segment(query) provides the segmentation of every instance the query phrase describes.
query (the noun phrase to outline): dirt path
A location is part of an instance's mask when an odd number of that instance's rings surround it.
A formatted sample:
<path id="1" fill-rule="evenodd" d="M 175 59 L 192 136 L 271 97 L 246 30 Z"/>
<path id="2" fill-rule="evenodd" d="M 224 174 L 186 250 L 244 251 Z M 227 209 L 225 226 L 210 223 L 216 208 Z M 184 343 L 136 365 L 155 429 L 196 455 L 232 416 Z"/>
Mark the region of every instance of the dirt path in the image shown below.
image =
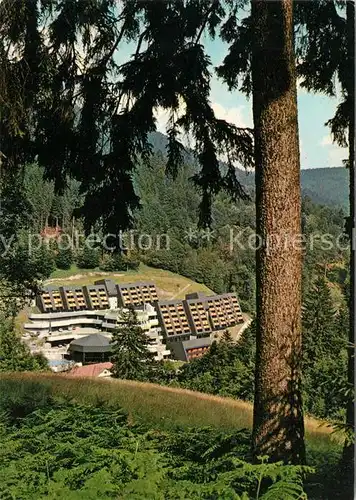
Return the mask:
<path id="1" fill-rule="evenodd" d="M 45 285 L 52 283 L 58 282 L 69 281 L 73 281 L 81 279 L 87 277 L 91 277 L 112 276 L 117 277 L 124 276 L 124 274 L 122 273 L 115 273 L 99 271 L 97 272 L 91 272 L 83 274 L 77 274 L 73 275 L 63 278 L 55 278 L 49 279 L 45 281 Z"/>
<path id="2" fill-rule="evenodd" d="M 186 292 L 191 286 L 191 284 L 186 285 L 182 290 L 180 290 L 171 297 L 170 300 L 174 300 L 177 296 Z"/>

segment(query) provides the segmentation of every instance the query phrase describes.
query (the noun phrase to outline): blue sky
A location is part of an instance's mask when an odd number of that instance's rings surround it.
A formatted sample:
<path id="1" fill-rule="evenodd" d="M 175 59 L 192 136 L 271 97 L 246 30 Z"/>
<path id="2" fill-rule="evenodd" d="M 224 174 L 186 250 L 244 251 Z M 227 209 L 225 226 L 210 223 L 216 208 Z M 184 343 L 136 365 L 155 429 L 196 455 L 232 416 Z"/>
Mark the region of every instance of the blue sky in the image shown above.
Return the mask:
<path id="1" fill-rule="evenodd" d="M 336 98 L 331 98 L 321 94 L 309 93 L 298 87 L 298 104 L 301 163 L 301 168 L 310 168 L 342 166 L 342 159 L 347 158 L 347 150 L 332 143 L 329 129 L 324 123 L 334 115 L 338 103 Z M 247 99 L 243 94 L 237 91 L 229 92 L 224 84 L 215 77 L 213 77 L 211 88 L 211 100 L 213 104 L 217 104 L 216 108 L 222 113 L 220 107 L 224 109 L 228 120 L 233 120 L 234 113 L 237 117 L 236 123 L 241 123 L 252 127 L 252 101 Z M 223 61 L 227 48 L 225 44 L 219 40 L 213 42 L 206 38 L 204 43 L 211 58 L 213 66 L 219 65 Z"/>
<path id="2" fill-rule="evenodd" d="M 298 103 L 301 168 L 313 168 L 342 166 L 342 160 L 348 157 L 347 149 L 339 147 L 332 143 L 329 129 L 324 123 L 334 115 L 338 102 L 336 98 L 331 98 L 321 94 L 308 93 L 298 86 Z M 237 91 L 229 92 L 226 86 L 212 72 L 211 89 L 211 100 L 212 106 L 218 118 L 223 118 L 237 125 L 252 127 L 252 100 L 247 100 L 243 93 Z M 206 36 L 203 42 L 211 59 L 212 67 L 221 64 L 226 54 L 227 46 L 220 40 L 212 41 Z M 128 60 L 135 50 L 135 46 L 129 43 L 116 58 L 117 62 Z M 168 116 L 166 112 L 158 111 L 157 116 L 157 129 L 164 133 Z"/>

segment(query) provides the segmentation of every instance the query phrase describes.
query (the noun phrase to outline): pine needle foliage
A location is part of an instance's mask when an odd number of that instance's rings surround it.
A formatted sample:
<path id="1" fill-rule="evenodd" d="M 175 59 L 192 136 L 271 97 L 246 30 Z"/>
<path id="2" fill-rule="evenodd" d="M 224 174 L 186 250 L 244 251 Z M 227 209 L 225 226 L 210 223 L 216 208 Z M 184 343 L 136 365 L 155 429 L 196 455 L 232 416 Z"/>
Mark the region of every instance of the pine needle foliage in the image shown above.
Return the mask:
<path id="1" fill-rule="evenodd" d="M 303 308 L 303 339 L 304 347 L 303 354 L 304 376 L 304 394 L 306 409 L 318 417 L 336 419 L 340 419 L 343 415 L 343 410 L 347 404 L 347 399 L 342 388 L 347 387 L 347 324 L 347 317 L 345 304 L 338 313 L 335 309 L 330 290 L 324 276 L 318 275 L 312 284 L 305 298 Z"/>
<path id="2" fill-rule="evenodd" d="M 47 175 L 55 180 L 57 188 L 63 188 L 68 173 L 80 180 L 85 199 L 83 210 L 88 228 L 98 220 L 109 230 L 125 229 L 132 223 L 132 211 L 140 204 L 132 182 L 132 175 L 139 159 L 147 161 L 151 153 L 148 134 L 156 129 L 155 110 L 159 107 L 167 111 L 169 116 L 168 124 L 167 171 L 174 176 L 182 164 L 183 147 L 179 140 L 180 133 L 191 133 L 195 144 L 196 156 L 200 169 L 194 179 L 201 192 L 201 224 L 209 224 L 212 198 L 220 189 L 226 189 L 235 197 L 244 197 L 245 193 L 236 178 L 234 166 L 237 161 L 248 167 L 252 166 L 252 130 L 238 127 L 216 118 L 209 100 L 211 71 L 211 61 L 200 40 L 205 31 L 212 37 L 217 36 L 220 23 L 233 3 L 216 0 L 211 2 L 182 0 L 161 2 L 100 0 L 64 2 L 53 0 L 42 2 L 23 0 L 5 0 L 0 7 L 0 61 L 3 69 L 0 82 L 2 98 L 1 103 L 2 149 L 13 169 L 35 158 L 46 168 Z M 126 62 L 122 62 L 121 51 L 128 46 L 134 46 L 133 53 Z M 226 155 L 228 168 L 223 172 L 219 164 L 219 155 Z"/>
<path id="3" fill-rule="evenodd" d="M 149 339 L 139 324 L 136 311 L 131 307 L 126 311 L 122 311 L 120 316 L 119 323 L 112 337 L 112 353 L 111 360 L 113 364 L 112 372 L 114 376 L 118 378 L 144 381 L 149 380 L 155 367 L 154 354 L 149 351 Z"/>

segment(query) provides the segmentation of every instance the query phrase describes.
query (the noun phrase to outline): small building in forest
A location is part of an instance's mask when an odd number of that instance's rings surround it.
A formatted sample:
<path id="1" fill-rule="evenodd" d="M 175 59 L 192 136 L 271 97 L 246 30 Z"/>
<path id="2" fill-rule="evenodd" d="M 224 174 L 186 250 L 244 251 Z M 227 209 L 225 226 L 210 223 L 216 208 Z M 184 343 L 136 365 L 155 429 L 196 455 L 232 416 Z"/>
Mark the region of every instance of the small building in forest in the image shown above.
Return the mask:
<path id="1" fill-rule="evenodd" d="M 204 355 L 209 349 L 213 341 L 211 337 L 204 337 L 200 338 L 192 338 L 189 340 L 179 340 L 171 342 L 167 342 L 167 346 L 173 354 L 174 359 L 182 361 L 187 362 L 200 357 Z"/>

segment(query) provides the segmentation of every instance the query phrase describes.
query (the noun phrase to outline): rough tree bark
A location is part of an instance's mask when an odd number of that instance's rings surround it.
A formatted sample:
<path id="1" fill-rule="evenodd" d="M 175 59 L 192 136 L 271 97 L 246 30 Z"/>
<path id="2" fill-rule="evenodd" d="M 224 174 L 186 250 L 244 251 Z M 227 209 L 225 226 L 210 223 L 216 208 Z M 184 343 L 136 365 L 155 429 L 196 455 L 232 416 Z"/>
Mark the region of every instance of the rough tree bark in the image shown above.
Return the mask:
<path id="1" fill-rule="evenodd" d="M 272 461 L 281 460 L 287 463 L 301 463 L 305 462 L 304 429 L 300 384 L 301 332 L 301 285 L 302 269 L 300 169 L 297 110 L 296 76 L 293 39 L 293 0 L 273 2 L 262 0 L 251 0 L 254 29 L 254 42 L 252 59 L 253 109 L 255 136 L 256 198 L 258 248 L 256 253 L 257 275 L 257 346 L 253 435 L 253 452 L 255 459 L 260 455 L 268 455 Z"/>
<path id="2" fill-rule="evenodd" d="M 355 341 L 354 331 L 355 325 L 355 306 L 356 284 L 355 277 L 356 267 L 355 263 L 356 257 L 356 231 L 355 208 L 356 187 L 355 182 L 355 59 L 355 8 L 354 1 L 348 1 L 346 7 L 347 53 L 348 65 L 350 72 L 347 84 L 347 91 L 349 99 L 349 127 L 348 132 L 349 154 L 349 199 L 350 211 L 348 223 L 348 231 L 351 244 L 350 267 L 350 302 L 349 306 L 350 314 L 349 336 L 348 371 L 348 381 L 350 386 L 354 386 L 355 378 L 355 351 L 354 347 Z M 354 445 L 346 442 L 344 446 L 341 463 L 342 473 L 345 487 L 344 492 L 350 499 L 354 498 L 354 455 L 355 449 Z M 346 423 L 353 428 L 355 427 L 355 414 L 354 401 L 350 400 L 347 406 L 346 417 Z"/>

